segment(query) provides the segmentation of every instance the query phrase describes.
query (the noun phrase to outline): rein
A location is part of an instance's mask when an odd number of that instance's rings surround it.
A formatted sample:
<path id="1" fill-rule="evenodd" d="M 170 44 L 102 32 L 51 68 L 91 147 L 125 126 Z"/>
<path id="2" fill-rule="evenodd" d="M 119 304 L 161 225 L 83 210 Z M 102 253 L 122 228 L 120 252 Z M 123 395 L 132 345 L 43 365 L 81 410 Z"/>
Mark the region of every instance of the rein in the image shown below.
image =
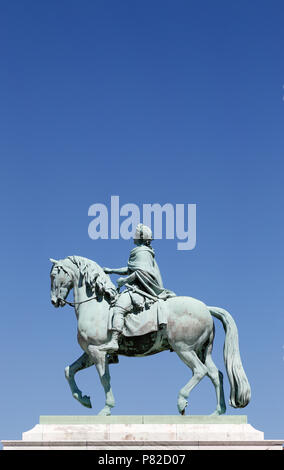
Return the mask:
<path id="1" fill-rule="evenodd" d="M 130 290 L 134 292 L 136 292 L 149 298 L 152 300 L 157 301 L 158 299 L 156 295 L 155 297 L 142 291 L 136 287 L 134 287 L 126 283 L 125 286 L 126 286 L 128 291 Z M 72 307 L 75 307 L 76 305 L 80 305 L 84 303 L 86 303 L 92 300 L 98 299 L 98 295 L 80 302 L 70 302 L 66 300 L 59 298 L 59 299 L 67 304 Z M 123 307 L 119 306 L 119 308 L 120 308 L 126 312 L 129 312 L 129 310 Z"/>
<path id="2" fill-rule="evenodd" d="M 95 296 L 91 298 L 80 302 L 70 302 L 66 300 L 60 299 L 59 297 L 59 301 L 60 300 L 72 307 L 76 307 L 74 306 L 79 305 L 90 301 L 98 298 L 99 297 Z"/>
<path id="3" fill-rule="evenodd" d="M 70 302 L 66 300 L 60 299 L 60 298 L 58 299 L 64 302 L 69 305 L 69 306 L 74 307 L 77 305 L 81 305 L 82 304 L 98 298 L 96 295 L 95 297 L 93 297 L 89 299 L 79 302 Z M 128 309 L 127 309 L 123 307 L 118 307 L 120 308 L 126 312 L 129 312 Z"/>

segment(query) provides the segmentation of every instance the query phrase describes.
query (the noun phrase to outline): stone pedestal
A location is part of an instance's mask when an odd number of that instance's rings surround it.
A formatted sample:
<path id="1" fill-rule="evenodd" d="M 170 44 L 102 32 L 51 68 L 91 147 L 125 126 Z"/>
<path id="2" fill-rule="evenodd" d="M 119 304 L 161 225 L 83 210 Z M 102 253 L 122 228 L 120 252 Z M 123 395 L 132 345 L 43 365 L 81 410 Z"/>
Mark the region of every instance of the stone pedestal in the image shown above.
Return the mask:
<path id="1" fill-rule="evenodd" d="M 4 450 L 156 450 L 282 450 L 284 440 L 264 440 L 264 433 L 255 429 L 247 422 L 247 416 L 177 416 L 173 415 L 151 416 L 140 416 L 41 416 L 38 424 L 32 429 L 23 433 L 21 441 L 2 441 Z"/>

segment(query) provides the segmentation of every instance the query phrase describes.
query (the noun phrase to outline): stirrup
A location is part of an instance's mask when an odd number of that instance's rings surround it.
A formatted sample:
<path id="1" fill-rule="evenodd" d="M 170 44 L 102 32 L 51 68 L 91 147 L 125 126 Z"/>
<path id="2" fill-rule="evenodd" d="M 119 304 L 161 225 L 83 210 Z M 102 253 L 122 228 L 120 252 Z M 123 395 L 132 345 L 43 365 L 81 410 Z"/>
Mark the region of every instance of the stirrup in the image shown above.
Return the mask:
<path id="1" fill-rule="evenodd" d="M 108 365 L 109 364 L 118 364 L 119 362 L 119 358 L 117 354 L 115 353 L 111 353 L 111 352 L 107 354 Z"/>

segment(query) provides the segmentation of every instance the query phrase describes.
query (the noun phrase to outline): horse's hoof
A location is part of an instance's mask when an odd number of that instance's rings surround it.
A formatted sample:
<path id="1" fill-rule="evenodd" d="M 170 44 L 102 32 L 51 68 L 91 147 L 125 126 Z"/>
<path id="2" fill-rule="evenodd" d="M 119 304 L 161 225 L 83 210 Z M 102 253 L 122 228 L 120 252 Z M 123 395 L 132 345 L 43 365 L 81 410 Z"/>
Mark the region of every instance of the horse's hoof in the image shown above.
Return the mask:
<path id="1" fill-rule="evenodd" d="M 83 396 L 82 398 L 81 394 L 75 393 L 73 393 L 73 397 L 80 403 L 84 406 L 88 408 L 92 408 L 92 403 L 91 405 L 90 397 L 88 396 Z"/>
<path id="2" fill-rule="evenodd" d="M 89 396 L 84 396 L 81 402 L 83 406 L 87 407 L 88 408 L 92 408 L 92 406 L 91 401 Z"/>
<path id="3" fill-rule="evenodd" d="M 217 408 L 210 416 L 220 416 L 224 414 L 226 410 L 222 409 L 218 410 Z"/>
<path id="4" fill-rule="evenodd" d="M 98 414 L 98 416 L 110 416 L 111 414 L 111 412 L 109 408 L 103 408 Z"/>
<path id="5" fill-rule="evenodd" d="M 185 413 L 185 408 L 186 408 L 188 404 L 187 400 L 184 397 L 180 396 L 178 400 L 178 410 L 181 415 L 184 415 Z"/>

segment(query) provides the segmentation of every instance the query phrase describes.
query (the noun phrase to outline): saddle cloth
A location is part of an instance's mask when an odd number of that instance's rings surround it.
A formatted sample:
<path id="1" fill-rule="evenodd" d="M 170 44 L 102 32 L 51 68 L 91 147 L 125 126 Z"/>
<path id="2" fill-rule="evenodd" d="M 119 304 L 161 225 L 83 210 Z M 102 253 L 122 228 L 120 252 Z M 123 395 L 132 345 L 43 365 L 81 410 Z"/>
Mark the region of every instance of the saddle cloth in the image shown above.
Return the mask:
<path id="1" fill-rule="evenodd" d="M 125 321 L 124 326 L 122 332 L 123 335 L 128 337 L 135 336 L 141 336 L 152 332 L 157 331 L 162 324 L 167 324 L 167 300 L 158 300 L 148 307 L 150 308 L 145 308 L 141 311 L 134 311 L 125 315 Z M 113 308 L 111 308 L 109 318 L 109 329 L 112 329 Z"/>

